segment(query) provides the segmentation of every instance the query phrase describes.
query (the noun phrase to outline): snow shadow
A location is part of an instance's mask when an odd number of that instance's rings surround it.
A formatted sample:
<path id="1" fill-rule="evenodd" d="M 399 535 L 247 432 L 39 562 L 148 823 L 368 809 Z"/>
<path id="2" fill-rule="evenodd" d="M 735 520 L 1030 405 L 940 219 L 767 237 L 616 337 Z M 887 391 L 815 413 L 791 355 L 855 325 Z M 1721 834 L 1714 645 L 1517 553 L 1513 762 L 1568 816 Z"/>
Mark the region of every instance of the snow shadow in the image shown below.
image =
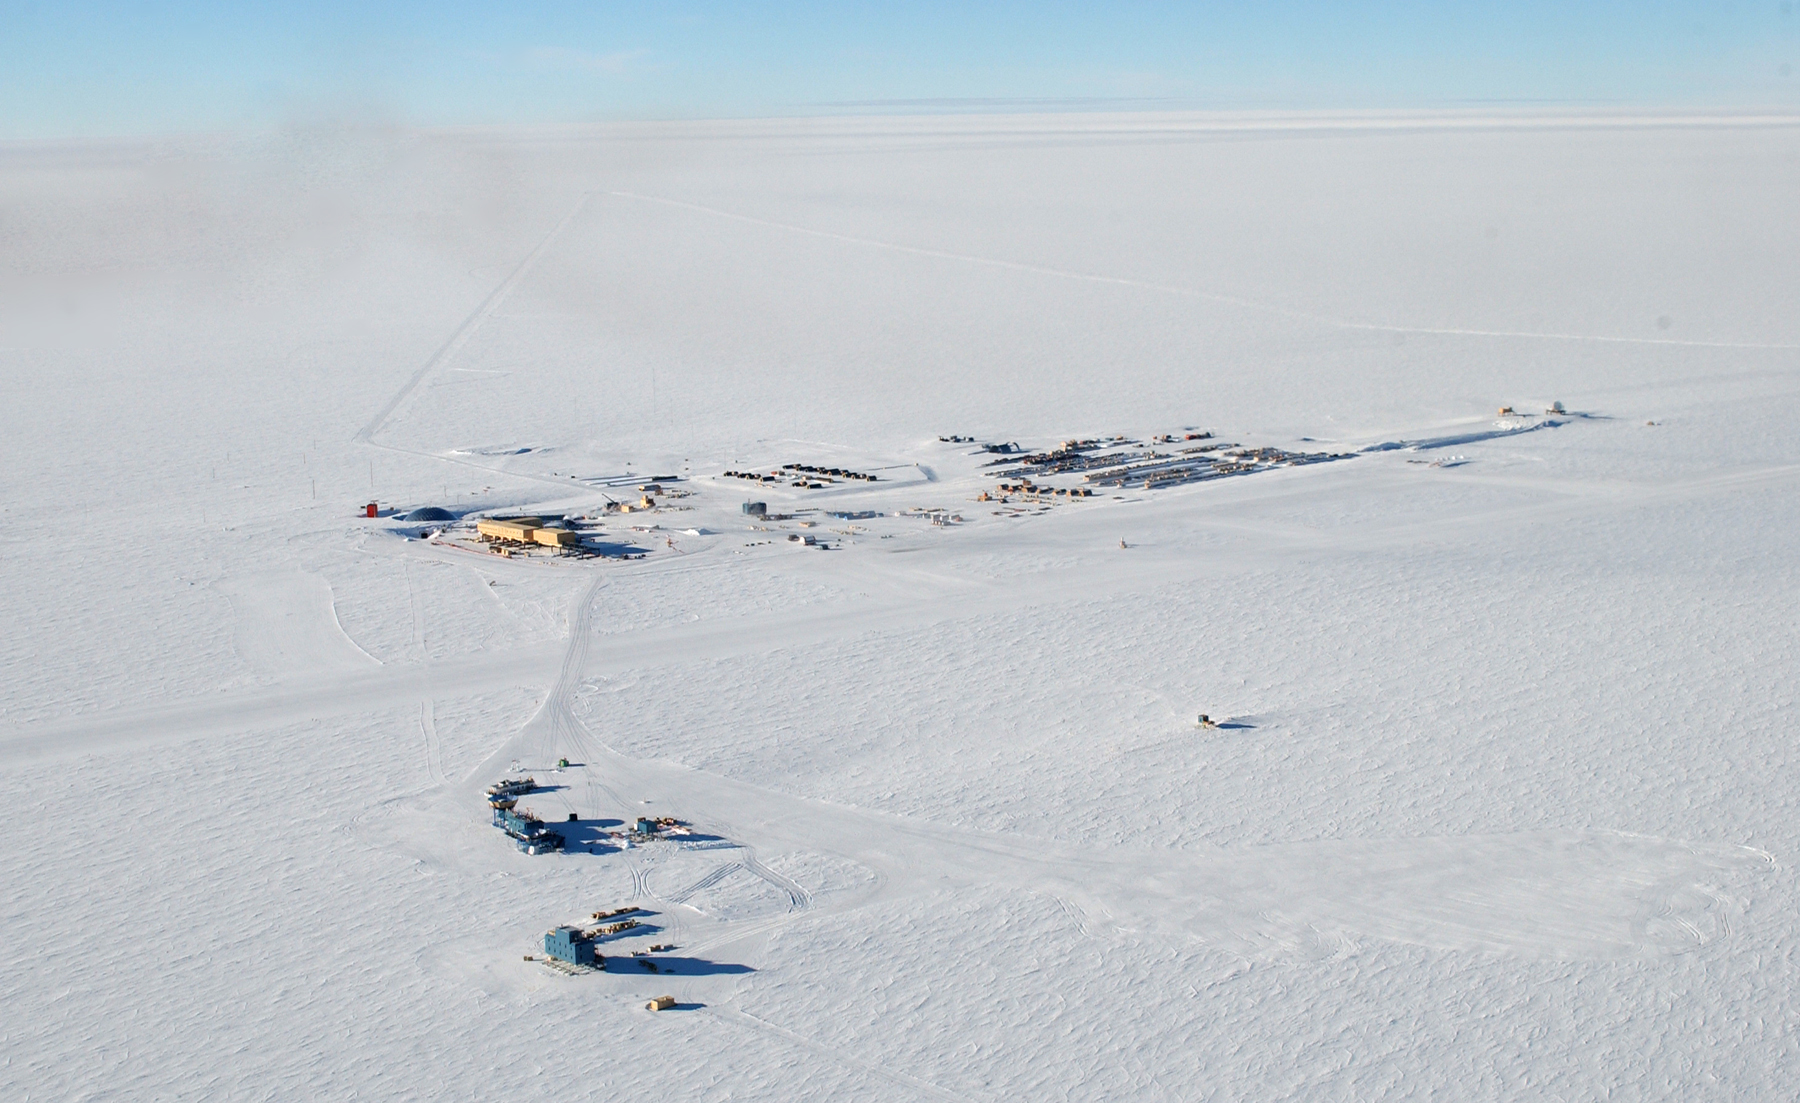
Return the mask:
<path id="1" fill-rule="evenodd" d="M 617 828 L 620 824 L 619 820 L 586 819 L 573 821 L 547 821 L 546 826 L 562 835 L 565 841 L 565 851 L 572 852 L 602 847 L 609 851 L 618 849 L 618 840 L 609 834 L 609 830 Z"/>
<path id="2" fill-rule="evenodd" d="M 1396 450 L 1427 450 L 1520 435 L 1545 429 L 1560 427 L 1568 422 L 1552 419 L 1547 419 L 1527 425 L 1494 429 L 1435 438 L 1382 442 L 1360 450 L 1366 453 Z"/>
<path id="3" fill-rule="evenodd" d="M 608 958 L 606 971 L 618 974 L 629 975 L 640 971 L 649 976 L 651 970 L 644 965 L 655 965 L 655 974 L 688 977 L 722 975 L 742 975 L 757 972 L 754 968 L 745 964 L 729 962 L 719 962 L 693 957 L 660 957 L 653 958 Z"/>

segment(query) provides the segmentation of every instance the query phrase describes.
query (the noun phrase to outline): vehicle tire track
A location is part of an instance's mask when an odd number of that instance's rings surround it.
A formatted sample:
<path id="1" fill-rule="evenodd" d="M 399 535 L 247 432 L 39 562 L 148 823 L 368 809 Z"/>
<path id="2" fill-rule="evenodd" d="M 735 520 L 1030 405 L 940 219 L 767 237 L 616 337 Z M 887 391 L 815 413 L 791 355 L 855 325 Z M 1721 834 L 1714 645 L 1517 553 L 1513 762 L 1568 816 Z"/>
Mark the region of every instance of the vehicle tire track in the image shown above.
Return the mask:
<path id="1" fill-rule="evenodd" d="M 412 578 L 412 562 L 402 560 L 402 574 L 408 586 L 410 608 L 412 623 L 412 650 L 417 661 L 424 662 L 429 658 L 424 639 L 423 614 L 416 587 Z"/>
<path id="2" fill-rule="evenodd" d="M 581 799 L 589 816 L 597 816 L 609 797 L 612 804 L 622 805 L 618 795 L 602 782 L 598 773 L 596 747 L 590 735 L 575 714 L 573 704 L 592 643 L 596 600 L 607 582 L 597 577 L 579 599 L 571 617 L 570 640 L 558 681 L 546 703 L 549 734 L 555 745 L 549 751 L 554 756 L 560 746 L 568 757 L 583 764 L 583 790 Z"/>
<path id="3" fill-rule="evenodd" d="M 449 364 L 465 345 L 522 281 L 550 247 L 585 208 L 593 193 L 585 193 L 565 216 L 465 320 L 449 339 L 354 437 L 356 442 L 369 443 L 403 402 L 433 371 Z"/>
<path id="4" fill-rule="evenodd" d="M 744 869 L 758 877 L 788 896 L 790 912 L 805 910 L 811 906 L 812 900 L 811 894 L 796 883 L 769 869 L 757 860 L 754 849 L 746 846 L 745 855 L 741 863 Z"/>
<path id="5" fill-rule="evenodd" d="M 1063 913 L 1074 923 L 1083 937 L 1093 937 L 1093 933 L 1088 924 L 1086 913 L 1078 906 L 1071 901 L 1057 895 L 1045 893 L 1049 898 L 1055 902 Z"/>
<path id="6" fill-rule="evenodd" d="M 1734 342 L 1550 332 L 1413 326 L 1354 320 L 1290 307 L 1268 300 L 1134 278 L 1063 269 L 1014 260 L 954 252 L 853 235 L 772 220 L 682 200 L 615 190 L 607 195 L 706 213 L 721 218 L 866 247 L 1059 279 L 1130 288 L 1206 301 L 1345 330 L 1487 338 L 1709 348 L 1794 351 L 1800 346 L 1784 343 Z"/>
<path id="7" fill-rule="evenodd" d="M 436 731 L 433 702 L 428 696 L 420 704 L 420 723 L 425 742 L 425 761 L 427 770 L 434 784 L 440 787 L 451 784 L 444 769 L 441 740 Z"/>
<path id="8" fill-rule="evenodd" d="M 744 922 L 733 922 L 724 930 L 698 943 L 684 947 L 684 951 L 697 955 L 765 936 L 794 923 L 805 917 L 793 912 L 759 920 Z"/>
<path id="9" fill-rule="evenodd" d="M 664 898 L 668 903 L 684 903 L 694 895 L 721 882 L 732 874 L 746 868 L 743 862 L 735 861 L 723 864 L 692 884 Z"/>

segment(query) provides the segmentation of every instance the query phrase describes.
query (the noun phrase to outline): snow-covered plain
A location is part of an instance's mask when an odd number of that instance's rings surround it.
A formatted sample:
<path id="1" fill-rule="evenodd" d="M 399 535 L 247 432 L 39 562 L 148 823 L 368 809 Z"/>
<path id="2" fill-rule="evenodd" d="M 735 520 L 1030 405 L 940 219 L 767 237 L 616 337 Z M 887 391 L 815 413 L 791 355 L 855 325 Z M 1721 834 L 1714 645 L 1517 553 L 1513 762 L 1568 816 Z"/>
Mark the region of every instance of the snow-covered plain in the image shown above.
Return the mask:
<path id="1" fill-rule="evenodd" d="M 14 146 L 0 150 L 0 479 L 2 876 L 0 1097 L 13 1098 L 1211 1099 L 1790 1098 L 1800 1077 L 1800 810 L 1794 716 L 1800 595 L 1800 119 L 1147 116 L 700 124 L 441 134 L 299 131 L 269 140 Z M 939 435 L 1025 443 L 1185 430 L 1353 459 L 1001 515 L 978 501 L 984 457 Z M 644 560 L 510 561 L 434 543 L 360 505 L 582 513 L 647 475 L 682 475 L 691 510 L 605 523 Z M 526 960 L 546 927 L 631 902 L 652 910 L 667 969 L 564 978 Z M 559 787 L 532 799 L 546 818 L 583 817 L 572 853 L 527 857 L 489 826 L 481 791 L 516 759 Z M 719 474 L 794 461 L 881 470 L 888 481 L 852 490 L 749 489 Z M 777 510 L 946 508 L 960 524 L 893 516 L 753 532 L 737 504 L 752 497 Z M 690 840 L 587 852 L 596 824 L 652 812 L 693 821 Z"/>

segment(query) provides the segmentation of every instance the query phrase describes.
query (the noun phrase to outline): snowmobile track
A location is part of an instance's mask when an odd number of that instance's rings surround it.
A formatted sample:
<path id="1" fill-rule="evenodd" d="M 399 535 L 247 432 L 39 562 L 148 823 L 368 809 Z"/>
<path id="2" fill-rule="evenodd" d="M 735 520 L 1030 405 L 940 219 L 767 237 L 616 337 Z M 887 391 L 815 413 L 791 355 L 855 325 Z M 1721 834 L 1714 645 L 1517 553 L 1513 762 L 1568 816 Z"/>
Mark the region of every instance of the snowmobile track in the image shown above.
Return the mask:
<path id="1" fill-rule="evenodd" d="M 746 868 L 742 862 L 735 861 L 721 865 L 694 883 L 664 899 L 671 903 L 684 903 L 694 895 L 721 882 L 734 873 Z"/>

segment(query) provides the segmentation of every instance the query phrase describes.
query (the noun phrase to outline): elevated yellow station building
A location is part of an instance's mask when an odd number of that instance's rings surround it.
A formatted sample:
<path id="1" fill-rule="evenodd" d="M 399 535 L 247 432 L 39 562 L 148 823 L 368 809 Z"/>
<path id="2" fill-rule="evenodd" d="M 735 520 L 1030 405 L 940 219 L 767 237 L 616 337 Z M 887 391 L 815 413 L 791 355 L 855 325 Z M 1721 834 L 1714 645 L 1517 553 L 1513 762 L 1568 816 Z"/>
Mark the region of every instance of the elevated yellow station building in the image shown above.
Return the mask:
<path id="1" fill-rule="evenodd" d="M 526 517 L 525 518 L 483 519 L 477 522 L 477 532 L 483 539 L 524 544 L 538 544 L 553 547 L 570 547 L 579 545 L 580 537 L 576 532 L 566 529 L 544 527 L 545 523 L 542 518 Z"/>

